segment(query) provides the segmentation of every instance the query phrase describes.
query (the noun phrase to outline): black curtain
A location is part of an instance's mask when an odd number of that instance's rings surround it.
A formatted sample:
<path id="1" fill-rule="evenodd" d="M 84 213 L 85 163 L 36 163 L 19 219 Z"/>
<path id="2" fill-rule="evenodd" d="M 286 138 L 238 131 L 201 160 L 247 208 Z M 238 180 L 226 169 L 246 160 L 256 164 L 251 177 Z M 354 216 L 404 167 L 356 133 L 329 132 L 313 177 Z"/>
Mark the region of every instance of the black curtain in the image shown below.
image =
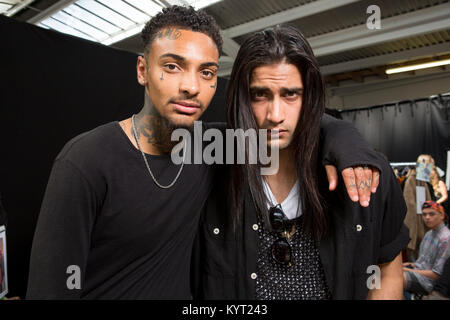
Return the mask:
<path id="1" fill-rule="evenodd" d="M 450 148 L 450 95 L 445 94 L 419 99 L 354 110 L 342 111 L 341 115 L 343 119 L 352 122 L 374 148 L 386 155 L 390 162 L 414 162 L 420 154 L 429 154 L 435 159 L 436 165 L 445 171 L 446 165 L 446 153 Z"/>
<path id="2" fill-rule="evenodd" d="M 77 135 L 107 122 L 125 119 L 142 108 L 144 90 L 136 81 L 136 54 L 108 47 L 20 22 L 0 15 L 0 82 L 0 192 L 8 217 L 7 233 L 8 241 L 8 267 L 10 296 L 18 295 L 24 297 L 28 278 L 29 258 L 34 231 L 53 160 L 66 142 Z M 203 119 L 207 121 L 219 121 L 224 119 L 225 112 L 224 101 L 226 80 L 219 78 L 217 93 Z"/>

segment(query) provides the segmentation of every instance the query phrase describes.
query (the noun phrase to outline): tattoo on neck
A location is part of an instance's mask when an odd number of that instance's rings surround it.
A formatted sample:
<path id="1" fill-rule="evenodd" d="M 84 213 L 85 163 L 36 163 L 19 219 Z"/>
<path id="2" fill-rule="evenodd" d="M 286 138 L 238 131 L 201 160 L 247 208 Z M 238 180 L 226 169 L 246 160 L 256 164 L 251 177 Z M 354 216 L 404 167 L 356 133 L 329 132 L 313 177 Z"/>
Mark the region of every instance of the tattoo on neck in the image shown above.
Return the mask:
<path id="1" fill-rule="evenodd" d="M 151 144 L 157 148 L 164 153 L 169 153 L 177 142 L 171 141 L 171 135 L 174 128 L 168 120 L 162 117 L 158 114 L 152 114 L 148 115 L 142 116 L 138 118 L 137 130 L 138 138 L 141 134 L 147 138 L 147 143 Z"/>
<path id="2" fill-rule="evenodd" d="M 159 31 L 156 35 L 157 38 L 161 38 L 165 37 L 169 39 L 170 40 L 174 40 L 178 39 L 181 35 L 181 31 L 178 28 L 174 29 L 169 27 L 169 28 L 164 29 Z"/>

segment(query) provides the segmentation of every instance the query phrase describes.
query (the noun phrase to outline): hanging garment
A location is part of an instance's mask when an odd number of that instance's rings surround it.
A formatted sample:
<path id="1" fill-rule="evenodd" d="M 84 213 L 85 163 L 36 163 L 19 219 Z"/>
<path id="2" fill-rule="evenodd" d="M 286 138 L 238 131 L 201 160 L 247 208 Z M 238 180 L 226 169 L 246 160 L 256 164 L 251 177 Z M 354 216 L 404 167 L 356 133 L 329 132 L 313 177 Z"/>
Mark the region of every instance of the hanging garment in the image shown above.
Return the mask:
<path id="1" fill-rule="evenodd" d="M 425 234 L 429 229 L 425 225 L 422 219 L 422 214 L 417 214 L 416 191 L 417 186 L 425 187 L 425 200 L 431 200 L 431 194 L 427 182 L 416 180 L 416 173 L 412 173 L 406 180 L 403 192 L 407 207 L 407 213 L 404 222 L 409 229 L 410 235 L 410 241 L 407 247 L 413 255 L 417 258 L 417 254 L 419 249 L 420 244 Z"/>

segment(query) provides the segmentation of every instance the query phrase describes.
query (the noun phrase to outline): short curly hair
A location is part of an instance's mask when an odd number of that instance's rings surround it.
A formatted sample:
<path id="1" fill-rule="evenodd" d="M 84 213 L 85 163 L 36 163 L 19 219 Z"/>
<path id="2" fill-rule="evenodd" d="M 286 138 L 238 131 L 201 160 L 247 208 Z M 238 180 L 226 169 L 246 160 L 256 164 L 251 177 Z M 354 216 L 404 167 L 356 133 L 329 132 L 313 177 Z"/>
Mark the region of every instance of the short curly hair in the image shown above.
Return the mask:
<path id="1" fill-rule="evenodd" d="M 205 33 L 214 40 L 219 52 L 219 57 L 222 53 L 222 47 L 223 41 L 221 36 L 219 27 L 213 17 L 202 10 L 196 10 L 191 6 L 186 7 L 174 5 L 163 9 L 163 10 L 147 22 L 141 33 L 141 37 L 144 45 L 144 52 L 148 53 L 149 49 L 157 34 L 162 29 L 168 27 L 178 27 L 182 29 Z"/>

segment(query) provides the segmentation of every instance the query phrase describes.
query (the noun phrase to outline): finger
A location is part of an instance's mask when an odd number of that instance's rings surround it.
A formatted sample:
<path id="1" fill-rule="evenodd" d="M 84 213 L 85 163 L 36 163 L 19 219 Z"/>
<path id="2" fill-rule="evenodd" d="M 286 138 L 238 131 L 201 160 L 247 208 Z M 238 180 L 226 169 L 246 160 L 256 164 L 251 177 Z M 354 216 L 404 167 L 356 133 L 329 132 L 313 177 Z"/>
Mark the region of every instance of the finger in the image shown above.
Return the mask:
<path id="1" fill-rule="evenodd" d="M 338 180 L 337 168 L 331 165 L 325 165 L 325 167 L 329 184 L 329 190 L 332 191 L 336 189 Z"/>
<path id="2" fill-rule="evenodd" d="M 368 199 L 369 201 L 369 199 L 366 192 L 366 181 L 364 169 L 361 167 L 358 167 L 354 168 L 356 184 L 359 198 L 359 203 L 360 201 L 361 206 L 366 207 L 369 205 Z"/>
<path id="3" fill-rule="evenodd" d="M 373 178 L 372 179 L 373 173 L 372 175 L 373 169 L 370 167 L 366 166 L 362 168 L 364 169 L 365 185 L 364 194 L 368 202 L 370 203 L 371 193 L 372 188 Z"/>
<path id="4" fill-rule="evenodd" d="M 359 200 L 357 188 L 356 184 L 355 175 L 353 168 L 347 168 L 342 171 L 342 176 L 349 196 L 352 201 L 356 202 Z"/>
<path id="5" fill-rule="evenodd" d="M 371 192 L 374 193 L 375 193 L 378 187 L 380 178 L 380 174 L 378 169 L 377 168 L 373 168 L 373 172 L 372 174 L 373 178 L 372 179 L 372 183 Z"/>

